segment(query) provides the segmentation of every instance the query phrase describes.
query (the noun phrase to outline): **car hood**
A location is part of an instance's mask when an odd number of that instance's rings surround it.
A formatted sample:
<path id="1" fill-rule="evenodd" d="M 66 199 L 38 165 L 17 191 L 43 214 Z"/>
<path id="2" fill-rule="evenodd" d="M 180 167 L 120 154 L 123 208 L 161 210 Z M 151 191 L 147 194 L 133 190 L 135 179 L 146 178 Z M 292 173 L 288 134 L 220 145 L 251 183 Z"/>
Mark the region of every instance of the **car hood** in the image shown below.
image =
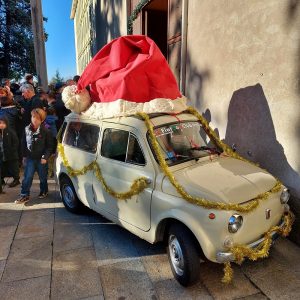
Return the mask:
<path id="1" fill-rule="evenodd" d="M 181 169 L 172 171 L 178 182 L 184 187 L 186 191 L 192 195 L 205 198 L 211 201 L 215 201 L 227 203 L 242 203 L 250 200 L 254 198 L 259 194 L 268 191 L 274 186 L 276 182 L 275 178 L 266 171 L 252 164 L 236 159 L 228 157 L 221 157 L 210 160 L 200 161 L 191 166 Z M 171 195 L 178 196 L 177 191 L 169 181 L 167 177 L 164 177 L 162 184 L 162 188 L 163 192 Z"/>

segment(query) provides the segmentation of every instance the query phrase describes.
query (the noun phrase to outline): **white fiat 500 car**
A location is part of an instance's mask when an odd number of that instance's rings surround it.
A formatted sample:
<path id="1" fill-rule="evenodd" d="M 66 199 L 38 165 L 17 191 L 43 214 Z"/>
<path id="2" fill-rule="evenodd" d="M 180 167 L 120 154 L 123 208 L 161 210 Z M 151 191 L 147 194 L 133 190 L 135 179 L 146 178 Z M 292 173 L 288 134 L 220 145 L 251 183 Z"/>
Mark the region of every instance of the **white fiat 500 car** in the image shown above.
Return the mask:
<path id="1" fill-rule="evenodd" d="M 117 192 L 125 192 L 129 190 L 134 180 L 146 176 L 148 185 L 141 193 L 125 200 L 119 200 L 107 193 L 95 174 L 95 170 L 89 170 L 84 175 L 70 176 L 60 154 L 56 160 L 56 174 L 63 203 L 70 212 L 78 213 L 84 205 L 99 213 L 108 219 L 122 226 L 139 237 L 151 243 L 165 241 L 172 271 L 176 279 L 185 286 L 197 281 L 200 270 L 200 258 L 206 258 L 211 261 L 222 263 L 234 261 L 234 256 L 228 249 L 235 244 L 243 244 L 254 247 L 263 241 L 263 234 L 276 225 L 283 225 L 283 213 L 289 210 L 287 203 L 289 196 L 288 192 L 283 186 L 278 192 L 273 193 L 254 210 L 248 213 L 226 210 L 208 209 L 188 202 L 182 198 L 160 167 L 150 140 L 149 132 L 143 120 L 136 116 L 97 120 L 90 119 L 71 113 L 66 119 L 59 136 L 59 141 L 63 147 L 65 156 L 71 168 L 79 170 L 95 161 L 100 167 L 104 179 L 111 189 Z M 208 136 L 195 116 L 186 112 L 175 116 L 160 114 L 150 115 L 150 121 L 153 126 L 160 150 L 172 173 L 189 194 L 220 203 L 245 204 L 260 194 L 269 191 L 276 184 L 276 179 L 264 170 L 250 163 L 224 155 Z"/>

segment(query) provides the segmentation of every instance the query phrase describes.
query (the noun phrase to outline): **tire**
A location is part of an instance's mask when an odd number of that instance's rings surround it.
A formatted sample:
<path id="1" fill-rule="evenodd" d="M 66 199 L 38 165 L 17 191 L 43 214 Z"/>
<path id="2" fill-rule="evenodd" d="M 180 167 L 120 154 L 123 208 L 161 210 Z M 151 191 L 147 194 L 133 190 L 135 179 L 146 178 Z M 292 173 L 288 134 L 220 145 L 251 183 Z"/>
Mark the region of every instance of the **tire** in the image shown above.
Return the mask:
<path id="1" fill-rule="evenodd" d="M 67 210 L 73 213 L 78 214 L 82 212 L 83 212 L 84 206 L 80 201 L 76 193 L 73 185 L 70 179 L 66 177 L 62 177 L 60 181 L 60 188 L 61 198 L 64 205 Z"/>
<path id="2" fill-rule="evenodd" d="M 168 234 L 168 238 L 167 249 L 168 257 L 172 272 L 176 280 L 183 286 L 189 286 L 197 282 L 199 278 L 200 272 L 200 258 L 198 253 L 195 239 L 192 233 L 184 226 L 180 224 L 173 224 L 170 228 Z"/>

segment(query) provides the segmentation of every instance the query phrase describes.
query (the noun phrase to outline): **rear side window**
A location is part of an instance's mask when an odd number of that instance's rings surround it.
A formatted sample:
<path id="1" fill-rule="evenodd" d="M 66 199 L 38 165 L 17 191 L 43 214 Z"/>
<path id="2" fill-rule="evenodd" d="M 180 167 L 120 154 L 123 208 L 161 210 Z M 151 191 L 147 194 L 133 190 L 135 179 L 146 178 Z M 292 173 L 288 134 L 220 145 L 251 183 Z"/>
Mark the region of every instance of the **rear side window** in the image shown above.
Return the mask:
<path id="1" fill-rule="evenodd" d="M 141 148 L 138 142 L 138 141 L 134 135 L 130 134 L 129 139 L 128 145 L 126 162 L 141 165 L 145 165 L 145 158 Z"/>
<path id="2" fill-rule="evenodd" d="M 92 153 L 96 153 L 99 135 L 100 128 L 98 126 L 90 124 L 79 122 L 70 122 L 70 123 L 67 129 L 64 139 L 64 143 L 67 145 Z"/>
<path id="3" fill-rule="evenodd" d="M 104 157 L 112 159 L 123 162 L 140 165 L 145 165 L 145 158 L 141 148 L 137 139 L 133 134 L 123 130 L 113 129 L 106 129 L 104 132 L 102 141 L 101 154 Z"/>

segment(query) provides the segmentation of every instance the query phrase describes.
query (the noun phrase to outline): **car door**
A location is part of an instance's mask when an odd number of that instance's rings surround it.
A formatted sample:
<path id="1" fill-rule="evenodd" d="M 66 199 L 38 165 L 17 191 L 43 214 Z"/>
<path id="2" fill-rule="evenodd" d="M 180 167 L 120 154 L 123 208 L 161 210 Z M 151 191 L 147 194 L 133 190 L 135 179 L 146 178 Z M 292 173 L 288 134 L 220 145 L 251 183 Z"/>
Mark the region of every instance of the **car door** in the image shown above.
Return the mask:
<path id="1" fill-rule="evenodd" d="M 64 149 L 65 154 L 70 166 L 75 170 L 79 170 L 88 165 L 96 159 L 98 141 L 99 139 L 100 127 L 96 124 L 85 123 L 80 121 L 71 121 L 68 125 L 63 141 Z M 77 195 L 80 199 L 85 205 L 90 207 L 93 202 L 93 192 L 92 187 L 94 174 L 93 171 L 89 171 L 85 174 L 71 177 Z"/>
<path id="2" fill-rule="evenodd" d="M 97 158 L 103 176 L 108 185 L 115 191 L 120 192 L 125 192 L 129 190 L 134 180 L 141 177 L 145 177 L 149 179 L 149 186 L 141 193 L 125 200 L 119 200 L 104 191 L 102 184 L 95 177 L 93 186 L 97 205 L 100 211 L 105 211 L 121 221 L 124 221 L 145 231 L 150 230 L 150 215 L 151 199 L 155 174 L 150 157 L 144 149 L 146 149 L 144 140 L 138 137 L 137 131 L 133 128 L 125 126 L 120 128 L 108 127 L 103 130 L 101 145 L 101 150 Z"/>

